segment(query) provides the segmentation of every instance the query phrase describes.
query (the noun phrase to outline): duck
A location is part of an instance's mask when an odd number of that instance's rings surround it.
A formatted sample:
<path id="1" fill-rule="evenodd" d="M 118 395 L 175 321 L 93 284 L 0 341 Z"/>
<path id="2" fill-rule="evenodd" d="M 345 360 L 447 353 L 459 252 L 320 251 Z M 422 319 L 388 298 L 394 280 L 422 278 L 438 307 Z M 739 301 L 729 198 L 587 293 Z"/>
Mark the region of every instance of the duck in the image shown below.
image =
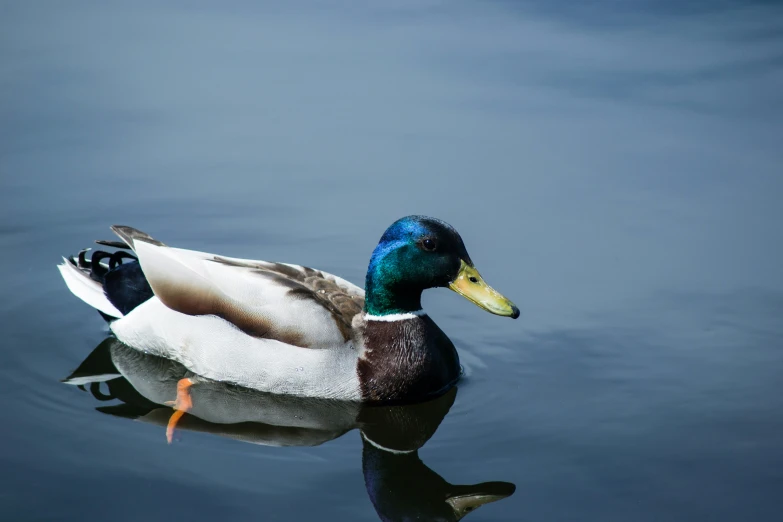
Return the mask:
<path id="1" fill-rule="evenodd" d="M 122 241 L 95 241 L 101 245 L 116 248 L 116 252 L 82 250 L 77 256 L 65 257 L 58 268 L 70 292 L 100 312 L 114 337 L 131 348 L 178 362 L 193 373 L 180 381 L 174 406 L 181 412 L 192 408 L 189 390 L 201 378 L 274 394 L 369 403 L 401 403 L 421 401 L 442 395 L 456 384 L 462 372 L 455 345 L 421 307 L 422 291 L 432 288 L 448 288 L 492 314 L 517 319 L 520 313 L 516 305 L 486 283 L 476 268 L 458 232 L 448 223 L 432 217 L 413 215 L 396 220 L 385 230 L 371 255 L 363 289 L 337 275 L 299 265 L 229 257 L 169 246 L 132 227 L 116 225 L 110 228 Z"/>

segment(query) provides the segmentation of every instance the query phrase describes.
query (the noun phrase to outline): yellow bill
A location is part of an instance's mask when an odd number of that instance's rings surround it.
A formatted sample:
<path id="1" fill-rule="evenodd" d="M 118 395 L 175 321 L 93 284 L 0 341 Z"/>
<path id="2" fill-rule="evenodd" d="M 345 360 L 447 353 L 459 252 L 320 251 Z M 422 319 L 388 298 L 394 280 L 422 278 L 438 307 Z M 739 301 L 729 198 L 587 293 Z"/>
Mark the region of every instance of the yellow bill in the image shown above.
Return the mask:
<path id="1" fill-rule="evenodd" d="M 475 267 L 470 266 L 461 260 L 461 266 L 457 276 L 449 285 L 449 288 L 485 310 L 497 315 L 508 316 L 515 319 L 519 317 L 520 313 L 518 308 L 513 303 L 491 287 L 485 282 Z"/>

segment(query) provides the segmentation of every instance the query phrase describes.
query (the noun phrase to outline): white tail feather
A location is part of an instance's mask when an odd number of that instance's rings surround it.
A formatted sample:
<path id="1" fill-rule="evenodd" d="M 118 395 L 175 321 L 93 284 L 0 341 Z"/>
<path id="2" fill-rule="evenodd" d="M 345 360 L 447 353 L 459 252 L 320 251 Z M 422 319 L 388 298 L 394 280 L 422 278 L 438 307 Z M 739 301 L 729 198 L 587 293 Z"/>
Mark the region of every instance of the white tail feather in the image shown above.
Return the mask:
<path id="1" fill-rule="evenodd" d="M 117 318 L 123 317 L 123 315 L 108 299 L 104 293 L 102 285 L 98 282 L 93 280 L 85 273 L 81 271 L 65 258 L 63 258 L 64 262 L 57 266 L 70 291 L 86 303 L 109 316 Z"/>
<path id="2" fill-rule="evenodd" d="M 77 377 L 72 378 L 61 381 L 66 384 L 75 385 L 84 385 L 88 384 L 104 382 L 118 378 L 122 377 L 122 375 L 118 373 L 113 374 L 106 374 L 92 375 Z"/>

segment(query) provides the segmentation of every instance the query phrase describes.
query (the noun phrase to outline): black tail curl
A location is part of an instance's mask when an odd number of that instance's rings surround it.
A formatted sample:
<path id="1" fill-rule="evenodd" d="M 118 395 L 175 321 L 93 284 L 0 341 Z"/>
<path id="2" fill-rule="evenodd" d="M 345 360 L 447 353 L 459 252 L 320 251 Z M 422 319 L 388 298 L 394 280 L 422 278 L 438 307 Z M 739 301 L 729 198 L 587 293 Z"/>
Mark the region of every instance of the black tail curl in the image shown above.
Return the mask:
<path id="1" fill-rule="evenodd" d="M 154 295 L 152 290 L 143 273 L 137 257 L 131 253 L 125 243 L 114 241 L 100 241 L 95 243 L 119 249 L 113 252 L 85 249 L 81 251 L 75 259 L 71 256 L 70 261 L 77 267 L 103 286 L 104 293 L 112 304 L 124 315 L 128 313 Z M 116 319 L 99 312 L 108 321 Z M 86 256 L 91 251 L 90 258 Z"/>

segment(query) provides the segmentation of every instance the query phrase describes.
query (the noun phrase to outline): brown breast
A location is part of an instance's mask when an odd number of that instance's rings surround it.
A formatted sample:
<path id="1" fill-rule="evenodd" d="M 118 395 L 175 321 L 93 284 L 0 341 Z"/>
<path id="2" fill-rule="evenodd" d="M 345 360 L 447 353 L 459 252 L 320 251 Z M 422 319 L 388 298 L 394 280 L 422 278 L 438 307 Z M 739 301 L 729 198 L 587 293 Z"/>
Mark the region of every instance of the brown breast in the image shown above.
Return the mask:
<path id="1" fill-rule="evenodd" d="M 357 368 L 363 400 L 371 402 L 384 402 L 393 401 L 408 402 L 420 400 L 444 393 L 458 380 L 460 372 L 459 359 L 453 343 L 427 315 L 398 321 L 359 320 L 354 323 L 359 341 L 364 349 L 359 359 Z"/>

